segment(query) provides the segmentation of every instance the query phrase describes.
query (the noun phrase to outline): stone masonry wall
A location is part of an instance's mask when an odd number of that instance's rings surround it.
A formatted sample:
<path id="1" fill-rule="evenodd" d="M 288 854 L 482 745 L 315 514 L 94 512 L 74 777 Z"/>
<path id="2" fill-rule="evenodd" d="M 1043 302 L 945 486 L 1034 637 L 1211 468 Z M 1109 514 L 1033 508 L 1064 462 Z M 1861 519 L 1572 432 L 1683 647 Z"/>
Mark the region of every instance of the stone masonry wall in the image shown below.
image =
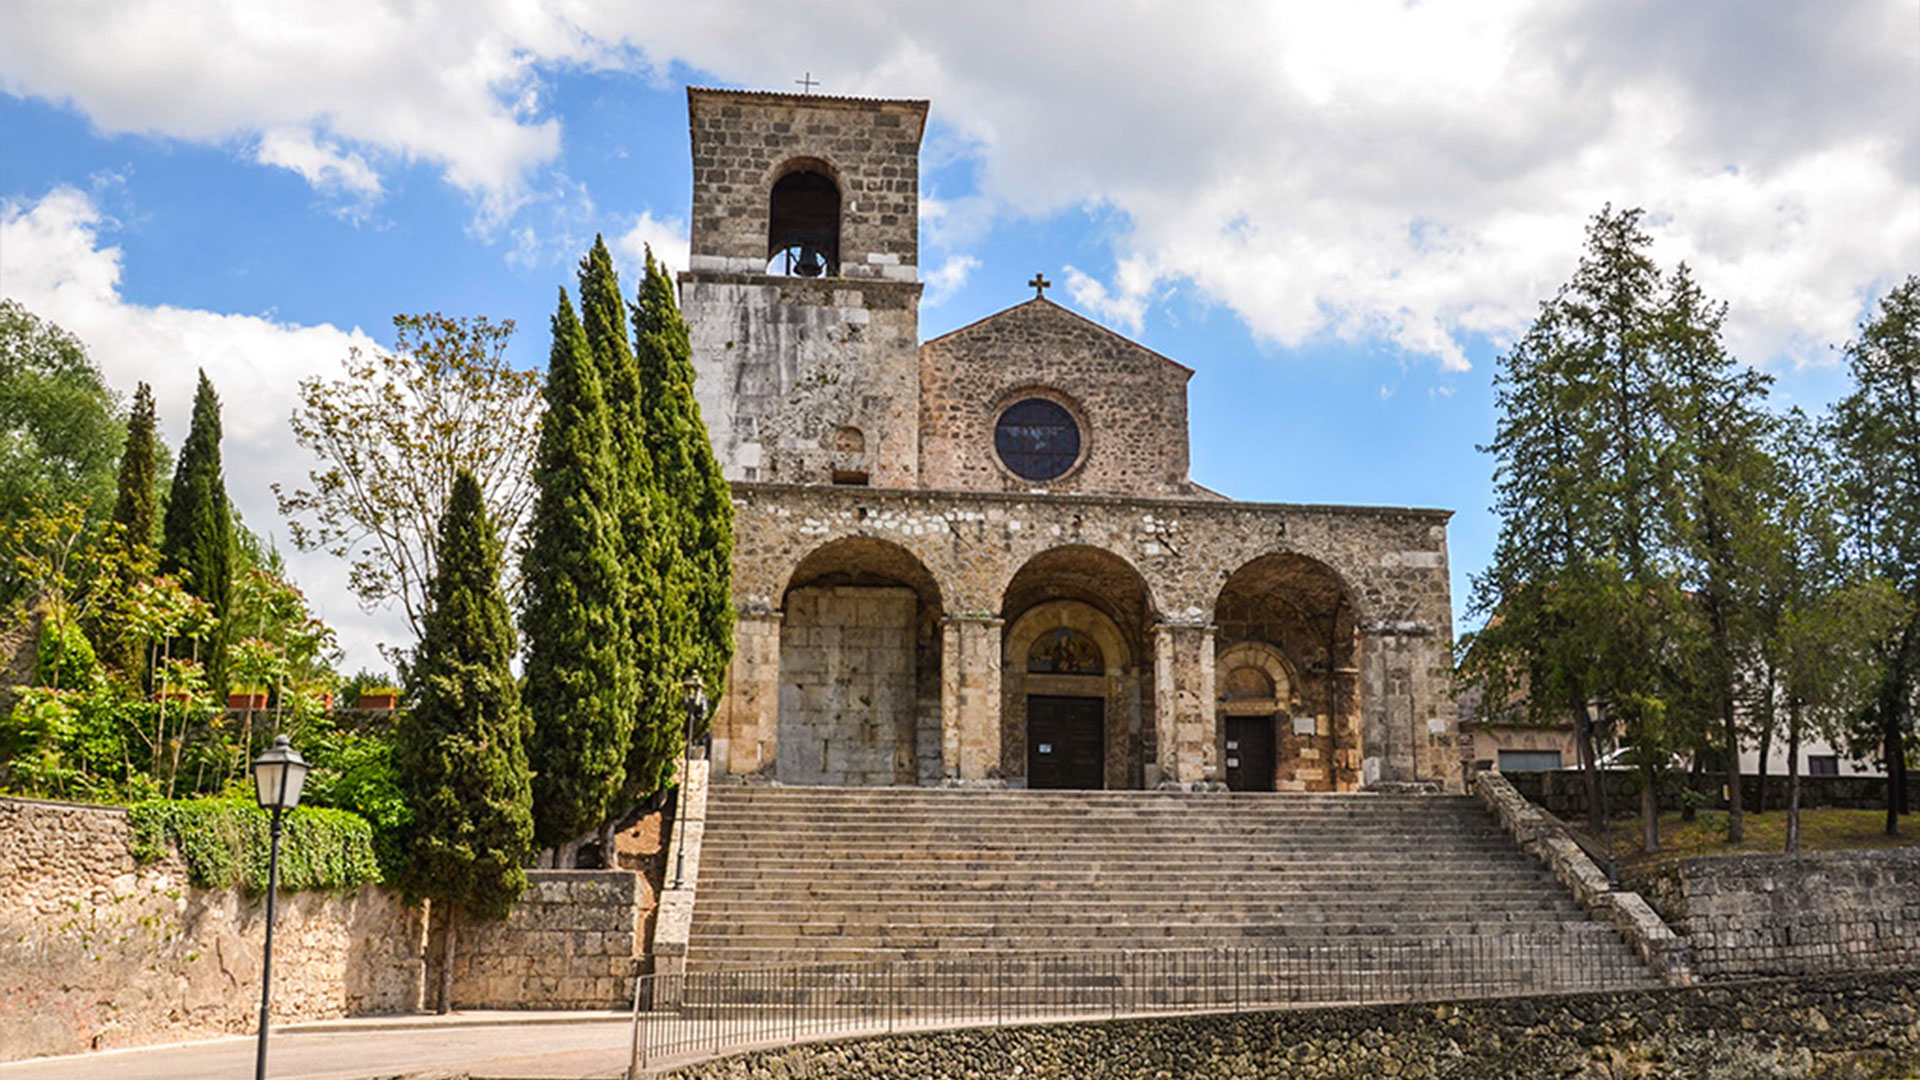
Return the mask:
<path id="1" fill-rule="evenodd" d="M 1172 689 L 1147 726 L 1164 756 L 1152 773 L 1196 782 L 1214 754 L 1214 699 L 1201 658 L 1222 588 L 1234 571 L 1265 554 L 1292 553 L 1317 561 L 1336 574 L 1355 613 L 1360 643 L 1357 677 L 1365 781 L 1423 780 L 1461 791 L 1450 674 L 1451 611 L 1446 552 L 1446 511 L 1235 503 L 1218 500 L 924 491 L 735 483 L 734 585 L 736 606 L 746 619 L 770 618 L 783 607 L 792 574 L 808 554 L 836 540 L 863 536 L 897 547 L 902 562 L 923 567 L 946 617 L 999 632 L 989 621 L 1000 613 L 1016 574 L 1036 557 L 1059 548 L 1089 548 L 1115 556 L 1140 576 L 1155 641 L 1166 640 L 1186 690 Z M 942 709 L 969 701 L 980 716 L 943 717 L 943 731 L 963 741 L 948 752 L 949 765 L 973 761 L 980 776 L 1001 759 L 998 685 L 981 685 L 982 694 L 944 693 Z M 750 773 L 722 754 L 734 744 L 762 747 L 745 758 L 764 768 L 767 696 L 757 691 L 751 713 L 744 698 L 725 698 L 715 722 L 718 775 Z M 738 656 L 730 682 L 764 688 L 768 649 Z M 1192 761 L 1169 758 L 1189 750 Z"/>
<path id="2" fill-rule="evenodd" d="M 917 700 L 915 641 L 918 617 L 916 593 L 908 588 L 830 586 L 798 589 L 790 596 L 782 627 L 777 775 L 786 783 L 867 786 L 915 782 L 914 743 Z"/>
<path id="3" fill-rule="evenodd" d="M 454 1005 L 466 1009 L 583 1009 L 616 1008 L 631 1001 L 635 958 L 643 949 L 644 886 L 640 875 L 629 872 L 582 870 L 528 870 L 529 887 L 506 920 L 494 923 L 463 923 L 455 951 Z M 429 956 L 440 957 L 440 926 L 437 919 Z"/>
<path id="4" fill-rule="evenodd" d="M 1795 974 L 1920 966 L 1920 847 L 1875 851 L 1689 859 L 1635 882 L 1669 923 L 1690 939 L 1696 972 L 1707 977 Z"/>
<path id="5" fill-rule="evenodd" d="M 1033 300 L 926 343 L 920 349 L 920 473 L 922 486 L 936 489 L 1146 495 L 1193 495 L 1201 491 L 1188 480 L 1187 382 L 1192 371 L 1047 300 Z M 1055 400 L 1073 414 L 1081 432 L 1081 459 L 1075 467 L 1052 481 L 1035 482 L 1015 475 L 1000 462 L 994 447 L 994 426 L 1005 407 L 1031 396 Z"/>
<path id="6" fill-rule="evenodd" d="M 1875 977 L 1827 977 L 1609 995 L 1544 996 L 1463 1002 L 1160 1018 L 928 1033 L 755 1052 L 675 1070 L 677 1080 L 967 1080 L 1008 1077 L 1038 1080 L 1345 1080 L 1381 1078 L 1472 1080 L 1879 1080 L 1920 1075 L 1920 972 L 1908 970 Z"/>
<path id="7" fill-rule="evenodd" d="M 0 1061 L 251 1031 L 257 1019 L 265 903 L 236 889 L 208 890 L 188 886 L 185 866 L 176 855 L 141 868 L 128 852 L 132 832 L 124 810 L 0 798 Z M 282 895 L 276 915 L 273 1014 L 277 1022 L 416 1010 L 422 985 L 422 913 L 371 885 L 351 894 L 297 893 Z"/>

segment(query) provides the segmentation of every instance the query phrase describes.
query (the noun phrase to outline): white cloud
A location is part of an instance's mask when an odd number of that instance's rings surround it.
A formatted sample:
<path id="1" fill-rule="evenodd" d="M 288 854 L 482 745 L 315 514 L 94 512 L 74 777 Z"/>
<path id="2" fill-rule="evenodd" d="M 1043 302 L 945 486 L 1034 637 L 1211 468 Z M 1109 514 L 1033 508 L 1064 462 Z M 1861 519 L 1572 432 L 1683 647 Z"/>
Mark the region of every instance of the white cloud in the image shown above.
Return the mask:
<path id="1" fill-rule="evenodd" d="M 72 103 L 104 130 L 258 146 L 258 158 L 365 201 L 393 164 L 425 160 L 481 202 L 483 227 L 504 222 L 561 150 L 560 119 L 548 113 L 545 79 L 581 67 L 639 68 L 656 81 L 689 69 L 746 86 L 790 88 L 795 56 L 805 56 L 828 94 L 930 97 L 929 167 L 967 162 L 977 191 L 931 192 L 922 216 L 931 255 L 971 251 L 991 227 L 1078 209 L 1090 211 L 1117 269 L 1097 285 L 1068 285 L 1134 327 L 1179 282 L 1230 308 L 1262 338 L 1290 346 L 1323 336 L 1384 342 L 1459 369 L 1469 336 L 1511 337 L 1573 266 L 1584 221 L 1604 203 L 1646 206 L 1664 259 L 1692 258 L 1703 284 L 1732 304 L 1729 336 L 1754 361 L 1807 360 L 1848 334 L 1866 299 L 1920 265 L 1920 5 L 1914 0 L 1698 0 L 1485 0 L 1471 4 L 1233 0 L 1197 5 L 1115 5 L 1094 0 L 921 6 L 858 0 L 794 6 L 723 0 L 596 4 L 578 0 L 285 0 L 124 0 L 107 6 L 28 0 L 12 5 L 0 50 L 0 82 L 13 92 Z"/>
<path id="2" fill-rule="evenodd" d="M 925 276 L 926 291 L 923 297 L 923 306 L 937 306 L 964 286 L 973 271 L 980 267 L 980 259 L 969 255 L 953 255 L 944 260 L 940 266 Z"/>
<path id="3" fill-rule="evenodd" d="M 630 228 L 611 242 L 610 248 L 622 264 L 623 280 L 635 281 L 644 264 L 645 254 L 650 248 L 655 260 L 665 263 L 670 274 L 688 268 L 689 236 L 687 222 L 677 218 L 656 219 L 650 212 L 643 212 L 634 221 Z"/>
<path id="4" fill-rule="evenodd" d="M 270 484 L 304 479 L 310 462 L 293 440 L 288 421 L 296 402 L 296 383 L 305 376 L 334 373 L 351 347 L 377 348 L 367 335 L 330 326 L 298 326 L 256 316 L 130 303 L 120 295 L 122 252 L 101 240 L 110 225 L 88 194 L 63 186 L 32 203 L 0 203 L 0 290 L 39 315 L 78 335 L 115 390 L 129 394 L 137 380 L 153 385 L 163 437 L 177 449 L 187 427 L 199 369 L 205 371 L 222 399 L 223 463 L 228 493 L 252 529 L 278 538 L 291 570 L 318 613 L 337 630 L 351 666 L 380 664 L 376 642 L 404 643 L 409 637 L 404 618 L 393 612 L 364 613 L 347 587 L 345 564 L 323 553 L 304 554 L 290 548 Z"/>

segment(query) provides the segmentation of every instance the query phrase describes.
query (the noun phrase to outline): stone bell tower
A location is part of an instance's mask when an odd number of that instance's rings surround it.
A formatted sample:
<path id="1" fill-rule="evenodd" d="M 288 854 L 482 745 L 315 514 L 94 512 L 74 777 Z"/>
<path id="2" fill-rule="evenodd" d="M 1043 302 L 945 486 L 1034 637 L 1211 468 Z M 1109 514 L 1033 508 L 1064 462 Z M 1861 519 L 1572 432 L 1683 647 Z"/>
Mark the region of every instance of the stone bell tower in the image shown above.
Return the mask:
<path id="1" fill-rule="evenodd" d="M 922 287 L 917 276 L 918 155 L 928 102 L 688 88 L 693 170 L 690 268 L 680 276 L 680 302 L 691 332 L 697 399 L 724 473 L 732 481 L 910 487 L 917 481 L 919 392 L 917 307 Z"/>

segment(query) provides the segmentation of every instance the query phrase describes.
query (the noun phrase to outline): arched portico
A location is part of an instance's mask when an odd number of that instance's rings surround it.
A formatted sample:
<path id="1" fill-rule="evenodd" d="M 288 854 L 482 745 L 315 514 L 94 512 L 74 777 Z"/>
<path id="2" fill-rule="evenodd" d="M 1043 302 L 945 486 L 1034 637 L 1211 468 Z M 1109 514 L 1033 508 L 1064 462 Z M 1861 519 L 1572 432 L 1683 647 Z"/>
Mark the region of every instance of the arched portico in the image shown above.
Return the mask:
<path id="1" fill-rule="evenodd" d="M 1220 693 L 1216 735 L 1226 759 L 1248 760 L 1262 732 L 1248 721 L 1229 723 L 1229 717 L 1271 717 L 1271 785 L 1278 790 L 1350 791 L 1360 786 L 1361 736 L 1356 678 L 1359 643 L 1355 610 L 1345 581 L 1325 563 L 1296 553 L 1271 553 L 1254 558 L 1230 573 L 1219 594 L 1214 611 Z M 1256 692 L 1259 679 L 1273 688 L 1263 701 Z M 1243 763 L 1241 783 L 1250 783 Z"/>

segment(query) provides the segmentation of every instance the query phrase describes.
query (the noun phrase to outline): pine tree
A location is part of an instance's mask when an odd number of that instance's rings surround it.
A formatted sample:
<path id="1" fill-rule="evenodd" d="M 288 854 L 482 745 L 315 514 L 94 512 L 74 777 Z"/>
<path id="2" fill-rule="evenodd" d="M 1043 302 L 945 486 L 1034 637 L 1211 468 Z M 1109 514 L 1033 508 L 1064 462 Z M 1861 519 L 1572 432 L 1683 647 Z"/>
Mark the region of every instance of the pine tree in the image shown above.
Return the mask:
<path id="1" fill-rule="evenodd" d="M 117 496 L 112 519 L 121 526 L 123 540 L 130 554 L 151 550 L 155 539 L 156 523 L 156 412 L 150 385 L 141 381 L 137 386 L 119 468 Z"/>
<path id="2" fill-rule="evenodd" d="M 407 678 L 408 707 L 396 732 L 396 762 L 413 819 L 405 838 L 404 886 L 446 908 L 440 1010 L 448 1010 L 458 918 L 503 919 L 528 883 L 523 866 L 531 852 L 532 827 L 524 713 L 510 663 L 514 650 L 513 628 L 500 584 L 501 556 L 479 484 L 468 470 L 459 470 L 436 539 L 436 571 L 429 590 L 422 635 Z"/>
<path id="3" fill-rule="evenodd" d="M 523 558 L 523 629 L 526 639 L 525 698 L 532 726 L 528 754 L 533 773 L 534 838 L 539 847 L 562 847 L 605 821 L 622 787 L 633 722 L 632 642 L 626 609 L 609 410 L 582 326 L 563 288 L 552 324 L 552 343 L 544 393 L 546 408 L 534 470 L 537 494 Z"/>
<path id="4" fill-rule="evenodd" d="M 226 693 L 225 658 L 231 602 L 232 516 L 222 477 L 220 403 L 210 382 L 201 371 L 188 435 L 182 446 L 165 515 L 159 565 L 163 573 L 178 575 L 184 588 L 209 605 L 215 624 L 202 646 L 208 685 L 219 699 Z"/>
<path id="5" fill-rule="evenodd" d="M 668 784 L 681 744 L 684 721 L 678 702 L 678 685 L 686 673 L 671 636 L 673 628 L 685 624 L 662 573 L 671 533 L 648 448 L 639 369 L 626 335 L 626 308 L 610 253 L 598 236 L 579 268 L 579 291 L 583 331 L 607 395 L 615 460 L 619 470 L 616 501 L 627 584 L 625 592 L 635 678 L 635 718 L 626 765 L 626 792 L 632 795 L 647 794 Z"/>
<path id="6" fill-rule="evenodd" d="M 656 261 L 649 250 L 633 318 L 646 436 L 654 474 L 666 497 L 675 549 L 670 565 L 669 591 L 677 608 L 685 613 L 685 640 L 680 645 L 687 669 L 699 672 L 712 697 L 717 697 L 723 688 L 733 647 L 733 608 L 731 582 L 732 499 L 716 458 L 696 401 L 689 335 L 664 264 Z"/>

